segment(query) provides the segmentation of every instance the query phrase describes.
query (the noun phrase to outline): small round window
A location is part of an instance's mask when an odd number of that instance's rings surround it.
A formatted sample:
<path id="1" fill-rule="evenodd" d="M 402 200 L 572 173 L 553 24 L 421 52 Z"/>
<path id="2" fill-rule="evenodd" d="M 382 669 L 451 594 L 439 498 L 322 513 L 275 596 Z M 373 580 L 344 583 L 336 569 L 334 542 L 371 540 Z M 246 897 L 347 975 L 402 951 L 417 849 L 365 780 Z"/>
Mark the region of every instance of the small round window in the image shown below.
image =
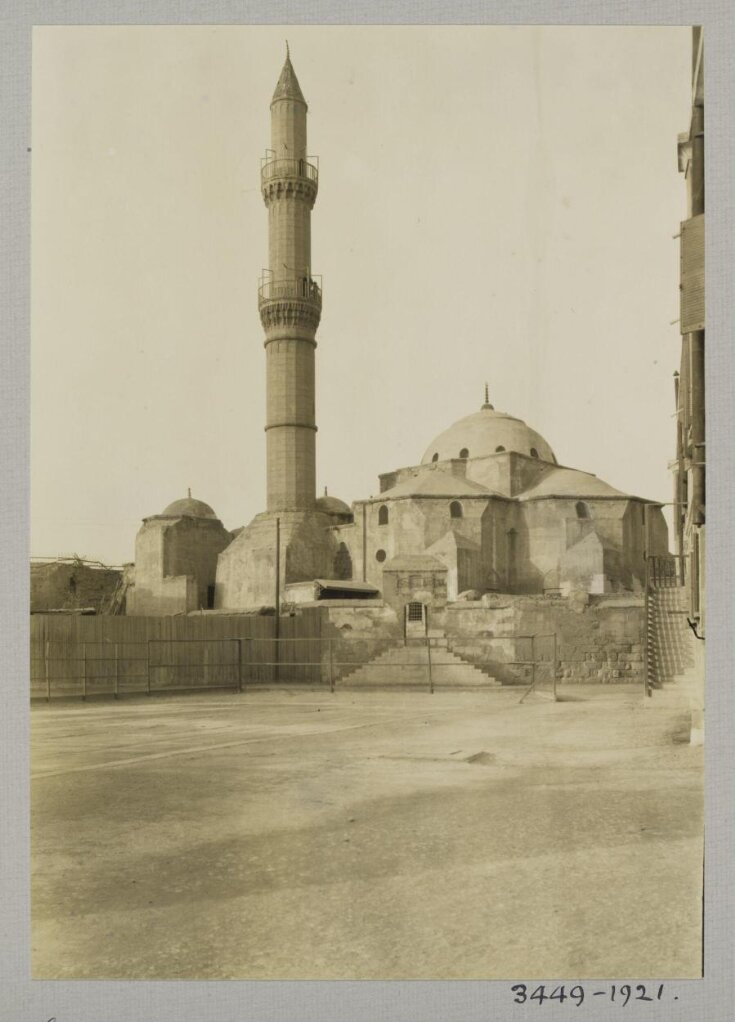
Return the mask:
<path id="1" fill-rule="evenodd" d="M 386 560 L 386 550 L 380 549 L 375 554 L 376 559 L 380 564 Z"/>
<path id="2" fill-rule="evenodd" d="M 496 453 L 500 453 L 505 452 L 506 448 L 502 445 L 498 445 L 495 450 Z"/>
<path id="3" fill-rule="evenodd" d="M 462 448 L 459 453 L 459 458 L 464 460 L 468 459 L 469 455 L 469 450 L 466 448 Z"/>
<path id="4" fill-rule="evenodd" d="M 531 447 L 530 452 L 531 457 L 536 458 L 540 457 L 536 448 L 532 448 Z"/>

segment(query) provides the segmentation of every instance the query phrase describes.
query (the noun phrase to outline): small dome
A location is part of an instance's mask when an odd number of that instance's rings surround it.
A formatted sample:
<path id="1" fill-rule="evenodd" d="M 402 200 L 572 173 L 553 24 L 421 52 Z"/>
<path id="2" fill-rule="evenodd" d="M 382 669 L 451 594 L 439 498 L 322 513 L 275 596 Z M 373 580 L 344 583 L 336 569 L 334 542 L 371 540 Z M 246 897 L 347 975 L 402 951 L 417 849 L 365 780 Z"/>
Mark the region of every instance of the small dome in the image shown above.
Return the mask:
<path id="1" fill-rule="evenodd" d="M 212 519 L 216 520 L 217 516 L 214 510 L 207 504 L 189 496 L 175 501 L 166 507 L 162 513 L 163 517 L 182 517 L 186 516 L 190 517 Z"/>
<path id="2" fill-rule="evenodd" d="M 352 513 L 350 507 L 343 501 L 335 497 L 326 495 L 316 499 L 316 509 L 327 514 L 343 515 Z"/>
<path id="3" fill-rule="evenodd" d="M 438 436 L 428 447 L 422 459 L 422 464 L 453 459 L 472 459 L 505 452 L 517 453 L 551 463 L 556 463 L 554 453 L 548 443 L 534 430 L 521 420 L 496 410 L 486 403 L 479 411 L 459 420 Z"/>

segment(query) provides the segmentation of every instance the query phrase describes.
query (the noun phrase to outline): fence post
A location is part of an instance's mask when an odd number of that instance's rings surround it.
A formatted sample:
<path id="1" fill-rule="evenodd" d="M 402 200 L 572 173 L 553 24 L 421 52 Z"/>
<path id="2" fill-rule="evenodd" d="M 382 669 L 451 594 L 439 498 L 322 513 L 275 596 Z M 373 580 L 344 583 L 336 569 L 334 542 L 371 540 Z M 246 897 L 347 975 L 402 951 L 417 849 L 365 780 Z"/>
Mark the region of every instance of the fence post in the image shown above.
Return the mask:
<path id="1" fill-rule="evenodd" d="M 242 673 L 242 638 L 237 638 L 238 662 L 237 668 L 238 680 L 238 690 L 241 694 L 243 690 Z"/>
<path id="2" fill-rule="evenodd" d="M 557 635 L 555 631 L 553 634 L 553 661 L 552 666 L 553 670 L 552 681 L 552 692 L 554 701 L 557 701 L 557 667 L 558 663 L 557 644 Z"/>
<path id="3" fill-rule="evenodd" d="M 151 696 L 151 665 L 150 650 L 151 642 L 149 638 L 146 642 L 146 660 L 147 682 L 147 694 Z"/>
<path id="4" fill-rule="evenodd" d="M 434 689 L 431 654 L 431 641 L 427 634 L 426 640 L 427 648 L 427 661 L 429 685 L 429 693 L 434 694 Z"/>
<path id="5" fill-rule="evenodd" d="M 335 683 L 333 657 L 333 640 L 328 638 L 329 669 L 330 693 L 335 693 Z"/>
<path id="6" fill-rule="evenodd" d="M 83 666 L 82 671 L 82 700 L 86 702 L 87 690 L 87 645 L 85 641 L 82 645 L 83 653 L 83 658 L 82 662 Z"/>
<path id="7" fill-rule="evenodd" d="M 115 642 L 114 647 L 114 698 L 117 700 L 119 696 L 119 644 Z"/>
<path id="8" fill-rule="evenodd" d="M 49 659 L 50 643 L 47 639 L 44 646 L 44 666 L 46 685 L 46 692 L 47 702 L 50 702 L 51 696 L 51 687 L 49 667 Z"/>
<path id="9" fill-rule="evenodd" d="M 643 676 L 644 698 L 652 696 L 652 691 L 649 685 L 649 664 L 650 660 L 649 645 L 650 638 L 649 633 L 650 605 L 649 589 L 650 587 L 650 568 L 649 559 L 646 558 L 645 567 L 644 598 L 643 661 Z"/>

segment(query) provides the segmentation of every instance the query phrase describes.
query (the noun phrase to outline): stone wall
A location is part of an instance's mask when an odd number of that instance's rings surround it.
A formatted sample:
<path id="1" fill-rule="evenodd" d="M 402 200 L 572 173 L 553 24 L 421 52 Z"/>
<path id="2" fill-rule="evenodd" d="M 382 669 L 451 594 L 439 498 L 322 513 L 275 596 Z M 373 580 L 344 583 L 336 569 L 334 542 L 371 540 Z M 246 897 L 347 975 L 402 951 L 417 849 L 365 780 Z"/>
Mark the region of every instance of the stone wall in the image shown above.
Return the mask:
<path id="1" fill-rule="evenodd" d="M 485 596 L 482 601 L 450 604 L 442 613 L 433 615 L 432 626 L 443 628 L 453 649 L 469 658 L 497 663 L 500 677 L 516 674 L 521 681 L 525 671 L 507 669 L 503 671 L 503 664 L 531 658 L 530 640 L 518 637 L 534 635 L 556 635 L 558 681 L 573 683 L 643 683 L 644 597 L 632 594 L 589 596 L 583 593 L 574 593 L 567 599 L 539 596 Z M 538 639 L 536 653 L 544 658 L 551 655 L 551 640 Z"/>
<path id="2" fill-rule="evenodd" d="M 122 576 L 122 571 L 118 569 L 89 565 L 80 560 L 75 562 L 56 561 L 32 564 L 30 593 L 31 599 L 31 613 L 41 613 L 54 610 L 70 610 L 92 608 L 100 613 L 107 605 Z"/>

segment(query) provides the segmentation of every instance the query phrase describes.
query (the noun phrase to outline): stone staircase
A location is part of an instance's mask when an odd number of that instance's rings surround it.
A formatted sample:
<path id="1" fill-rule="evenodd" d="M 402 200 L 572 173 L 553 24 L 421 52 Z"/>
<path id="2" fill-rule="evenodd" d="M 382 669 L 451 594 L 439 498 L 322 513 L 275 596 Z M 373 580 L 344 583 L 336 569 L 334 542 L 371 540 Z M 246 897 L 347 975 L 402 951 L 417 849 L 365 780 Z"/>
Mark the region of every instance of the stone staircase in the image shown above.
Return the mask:
<path id="1" fill-rule="evenodd" d="M 654 706 L 685 706 L 691 714 L 691 728 L 690 739 L 693 744 L 699 744 L 703 737 L 704 681 L 704 643 L 697 639 L 687 622 L 687 592 L 683 586 L 653 588 L 649 595 L 649 610 L 646 625 L 648 653 L 648 673 L 647 680 L 653 697 L 650 703 Z"/>
<path id="2" fill-rule="evenodd" d="M 425 640 L 409 640 L 397 642 L 366 663 L 349 670 L 337 679 L 337 688 L 392 688 L 429 690 L 429 651 Z M 445 638 L 430 639 L 431 669 L 432 684 L 435 689 L 498 689 L 502 687 L 500 682 L 449 650 Z"/>

